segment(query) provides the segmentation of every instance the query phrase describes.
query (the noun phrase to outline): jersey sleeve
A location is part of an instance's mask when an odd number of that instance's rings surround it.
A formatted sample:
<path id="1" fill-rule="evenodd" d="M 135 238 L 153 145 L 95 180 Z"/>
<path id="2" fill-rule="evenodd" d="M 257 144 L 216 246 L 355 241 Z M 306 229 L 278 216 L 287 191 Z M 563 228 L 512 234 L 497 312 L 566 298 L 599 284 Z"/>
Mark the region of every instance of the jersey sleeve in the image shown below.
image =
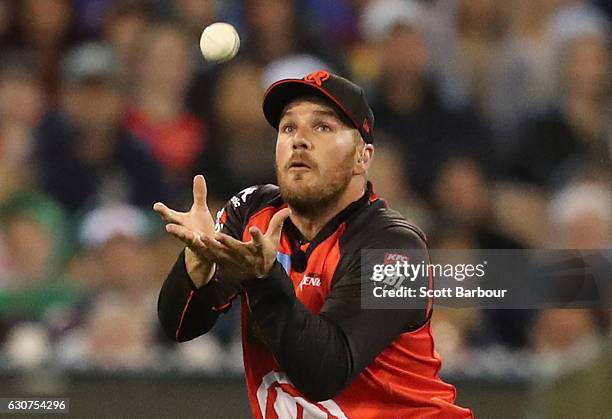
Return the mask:
<path id="1" fill-rule="evenodd" d="M 402 333 L 415 330 L 428 321 L 430 303 L 426 300 L 420 301 L 420 307 L 412 309 L 379 309 L 367 310 L 361 308 L 362 279 L 362 267 L 367 271 L 374 263 L 381 263 L 375 256 L 361 260 L 361 252 L 346 256 L 352 258 L 344 271 L 336 281 L 319 315 L 312 313 L 296 298 L 293 286 L 284 269 L 277 263 L 269 277 L 262 280 L 251 280 L 247 283 L 246 288 L 252 318 L 264 341 L 292 382 L 302 394 L 314 401 L 326 400 L 339 393 L 372 362 L 374 358 Z M 426 253 L 426 246 L 423 240 L 412 230 L 403 226 L 391 226 L 379 232 L 360 248 L 392 249 L 414 259 Z"/>
<path id="2" fill-rule="evenodd" d="M 158 316 L 164 330 L 173 339 L 177 341 L 187 341 L 206 333 L 213 327 L 220 313 L 227 311 L 231 306 L 232 300 L 243 291 L 241 283 L 227 278 L 220 279 L 217 274 L 205 285 L 199 288 L 194 285 L 185 268 L 184 251 L 182 251 L 167 277 L 161 289 L 158 299 Z M 232 198 L 217 214 L 215 228 L 241 241 L 243 231 L 250 212 L 259 202 L 256 186 L 244 190 Z"/>

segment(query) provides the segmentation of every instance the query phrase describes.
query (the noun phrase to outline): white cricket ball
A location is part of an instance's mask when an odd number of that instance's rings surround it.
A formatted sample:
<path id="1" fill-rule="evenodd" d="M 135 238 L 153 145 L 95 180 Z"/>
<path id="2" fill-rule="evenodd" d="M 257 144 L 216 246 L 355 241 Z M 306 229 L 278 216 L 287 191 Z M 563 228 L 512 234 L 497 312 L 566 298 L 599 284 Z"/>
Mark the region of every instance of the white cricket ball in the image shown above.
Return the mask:
<path id="1" fill-rule="evenodd" d="M 237 53 L 240 46 L 240 40 L 238 32 L 231 24 L 223 22 L 216 22 L 206 27 L 203 31 L 200 40 L 200 48 L 204 58 L 208 61 L 216 63 L 220 63 L 231 60 Z"/>

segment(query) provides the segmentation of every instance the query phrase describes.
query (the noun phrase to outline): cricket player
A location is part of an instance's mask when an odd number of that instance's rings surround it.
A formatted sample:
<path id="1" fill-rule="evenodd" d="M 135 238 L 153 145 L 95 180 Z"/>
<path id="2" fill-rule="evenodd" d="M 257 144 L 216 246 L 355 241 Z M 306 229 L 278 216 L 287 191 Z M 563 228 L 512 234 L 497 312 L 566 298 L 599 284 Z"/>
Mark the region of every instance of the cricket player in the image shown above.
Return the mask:
<path id="1" fill-rule="evenodd" d="M 166 230 L 186 244 L 159 294 L 158 314 L 165 331 L 179 343 L 207 333 L 236 297 L 241 297 L 241 329 L 248 396 L 254 418 L 472 418 L 472 411 L 455 405 L 455 388 L 437 377 L 442 363 L 434 349 L 430 321 L 432 301 L 425 299 L 420 306 L 409 309 L 361 309 L 362 269 L 376 260 L 362 260 L 362 249 L 395 249 L 399 257 L 411 258 L 411 252 L 426 251 L 425 235 L 377 197 L 366 177 L 372 162 L 374 117 L 362 89 L 347 79 L 320 70 L 301 79 L 287 79 L 276 82 L 266 92 L 263 103 L 264 118 L 278 131 L 276 146 L 277 185 L 254 186 L 239 192 L 217 215 L 216 225 L 207 206 L 205 178 L 196 175 L 193 187 L 194 202 L 189 212 L 177 212 L 158 202 L 154 207 L 167 224 Z M 425 286 L 432 287 L 431 279 L 425 278 Z"/>

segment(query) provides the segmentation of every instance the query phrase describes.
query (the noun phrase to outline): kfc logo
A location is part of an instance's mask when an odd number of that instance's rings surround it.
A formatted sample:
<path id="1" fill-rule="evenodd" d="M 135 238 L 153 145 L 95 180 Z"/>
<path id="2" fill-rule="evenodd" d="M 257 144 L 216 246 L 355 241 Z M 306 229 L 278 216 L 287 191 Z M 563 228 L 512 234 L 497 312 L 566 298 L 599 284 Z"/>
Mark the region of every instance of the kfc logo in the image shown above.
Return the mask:
<path id="1" fill-rule="evenodd" d="M 384 257 L 384 260 L 383 264 L 394 264 L 398 262 L 402 263 L 405 262 L 409 262 L 409 257 L 405 255 L 393 253 L 386 253 Z"/>

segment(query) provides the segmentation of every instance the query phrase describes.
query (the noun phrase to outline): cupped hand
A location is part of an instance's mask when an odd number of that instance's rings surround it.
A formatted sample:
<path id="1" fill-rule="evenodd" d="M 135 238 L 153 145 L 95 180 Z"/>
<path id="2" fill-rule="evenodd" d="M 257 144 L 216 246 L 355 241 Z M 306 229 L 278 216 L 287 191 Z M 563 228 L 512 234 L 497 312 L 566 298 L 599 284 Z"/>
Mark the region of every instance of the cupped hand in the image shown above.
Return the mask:
<path id="1" fill-rule="evenodd" d="M 161 217 L 166 223 L 166 231 L 184 243 L 187 247 L 186 254 L 186 261 L 187 269 L 190 275 L 198 268 L 201 268 L 204 264 L 204 276 L 208 276 L 208 278 L 200 278 L 200 282 L 206 282 L 210 277 L 209 272 L 214 268 L 214 259 L 203 243 L 203 238 L 208 237 L 212 237 L 215 233 L 215 224 L 206 201 L 207 195 L 207 189 L 205 180 L 202 175 L 196 175 L 193 181 L 193 203 L 189 211 L 185 212 L 176 211 L 172 209 L 160 202 L 155 203 L 153 208 Z M 196 282 L 194 277 L 191 278 Z"/>
<path id="2" fill-rule="evenodd" d="M 271 219 L 265 235 L 256 227 L 251 227 L 249 231 L 253 240 L 243 242 L 223 233 L 216 233 L 213 238 L 207 236 L 203 238 L 203 242 L 207 249 L 212 254 L 222 270 L 229 272 L 235 277 L 242 279 L 266 277 L 271 270 L 276 259 L 283 223 L 290 214 L 290 210 L 286 208 L 276 213 Z"/>

